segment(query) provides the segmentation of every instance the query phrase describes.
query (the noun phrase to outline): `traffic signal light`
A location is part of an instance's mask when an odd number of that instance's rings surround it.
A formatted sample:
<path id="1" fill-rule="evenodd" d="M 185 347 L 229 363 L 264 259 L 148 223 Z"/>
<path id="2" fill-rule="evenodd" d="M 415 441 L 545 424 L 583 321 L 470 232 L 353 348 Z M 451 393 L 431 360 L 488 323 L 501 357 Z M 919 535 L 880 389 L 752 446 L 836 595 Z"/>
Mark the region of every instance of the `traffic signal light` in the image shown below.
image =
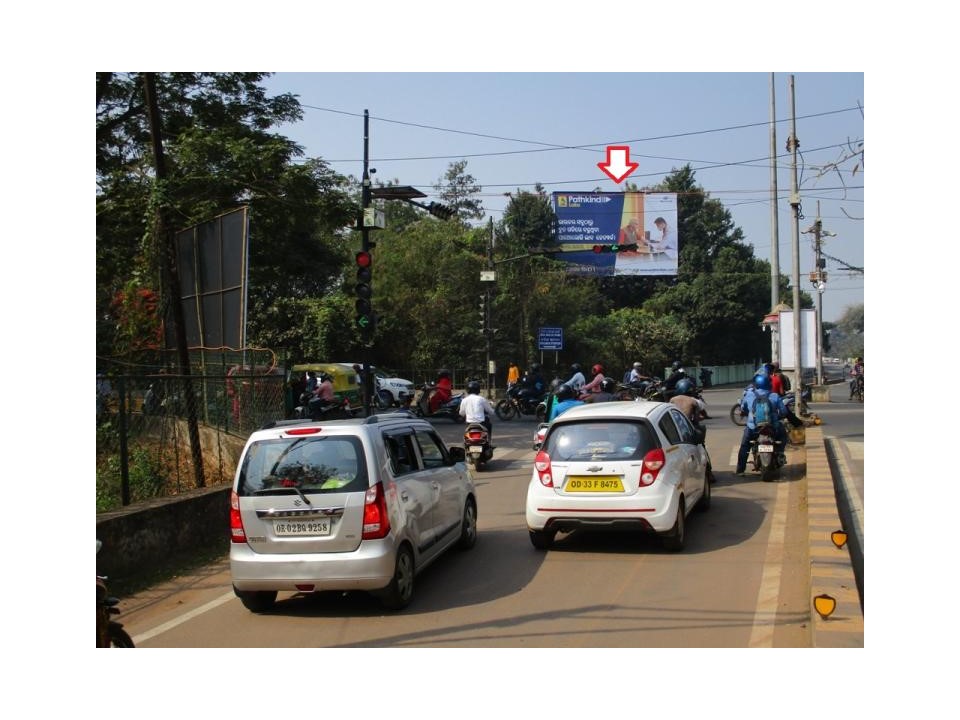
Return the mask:
<path id="1" fill-rule="evenodd" d="M 355 290 L 356 300 L 356 323 L 361 332 L 365 334 L 372 333 L 376 323 L 376 319 L 372 309 L 371 299 L 372 295 L 372 272 L 371 268 L 372 258 L 369 251 L 361 250 L 356 253 L 355 260 L 357 265 Z"/>
<path id="2" fill-rule="evenodd" d="M 482 333 L 486 326 L 486 298 L 485 294 L 480 294 L 479 317 L 479 327 Z"/>
<path id="3" fill-rule="evenodd" d="M 434 202 L 430 202 L 428 205 L 424 206 L 431 215 L 444 220 L 448 219 L 454 215 L 456 210 L 440 203 Z"/>
<path id="4" fill-rule="evenodd" d="M 597 244 L 593 246 L 593 252 L 598 254 L 602 253 L 611 252 L 616 253 L 626 251 L 636 251 L 638 246 L 636 243 L 630 243 L 628 244 L 623 244 L 605 245 Z"/>

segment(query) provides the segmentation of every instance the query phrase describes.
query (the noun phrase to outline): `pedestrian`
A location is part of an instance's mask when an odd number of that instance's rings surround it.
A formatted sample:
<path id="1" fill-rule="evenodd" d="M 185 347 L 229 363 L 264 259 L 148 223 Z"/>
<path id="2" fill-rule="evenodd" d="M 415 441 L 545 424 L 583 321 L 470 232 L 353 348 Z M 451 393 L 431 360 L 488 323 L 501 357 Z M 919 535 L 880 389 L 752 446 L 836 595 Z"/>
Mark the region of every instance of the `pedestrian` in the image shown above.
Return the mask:
<path id="1" fill-rule="evenodd" d="M 517 383 L 521 375 L 520 369 L 515 362 L 510 361 L 507 377 L 507 387 L 508 389 Z"/>

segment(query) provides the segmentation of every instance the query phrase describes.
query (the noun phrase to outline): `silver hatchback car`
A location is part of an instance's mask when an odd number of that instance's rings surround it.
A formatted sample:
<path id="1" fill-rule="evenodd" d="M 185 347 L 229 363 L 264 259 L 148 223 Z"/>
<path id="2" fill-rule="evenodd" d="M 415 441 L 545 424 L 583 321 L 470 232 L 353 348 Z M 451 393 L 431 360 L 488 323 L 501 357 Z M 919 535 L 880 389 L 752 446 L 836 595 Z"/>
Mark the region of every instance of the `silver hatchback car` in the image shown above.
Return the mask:
<path id="1" fill-rule="evenodd" d="M 262 612 L 271 609 L 280 591 L 301 592 L 363 590 L 375 593 L 387 609 L 399 609 L 411 602 L 415 576 L 450 547 L 472 548 L 477 540 L 477 504 L 475 488 L 465 464 L 463 447 L 447 448 L 430 424 L 403 411 L 356 419 L 323 422 L 281 421 L 251 434 L 242 454 L 231 494 L 231 532 L 230 565 L 234 591 L 248 610 Z"/>

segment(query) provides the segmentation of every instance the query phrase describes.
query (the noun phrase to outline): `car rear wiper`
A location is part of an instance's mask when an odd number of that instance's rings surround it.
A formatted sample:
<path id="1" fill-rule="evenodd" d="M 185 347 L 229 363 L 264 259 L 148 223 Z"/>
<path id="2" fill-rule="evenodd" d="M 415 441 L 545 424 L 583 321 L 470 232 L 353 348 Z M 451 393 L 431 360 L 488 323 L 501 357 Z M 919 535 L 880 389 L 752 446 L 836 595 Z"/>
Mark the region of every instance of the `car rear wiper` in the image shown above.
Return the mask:
<path id="1" fill-rule="evenodd" d="M 288 486 L 264 488 L 256 491 L 252 495 L 259 496 L 289 494 L 293 494 L 289 491 L 292 491 L 300 496 L 301 498 L 308 506 L 313 507 L 312 504 L 301 490 L 300 488 L 294 485 Z"/>

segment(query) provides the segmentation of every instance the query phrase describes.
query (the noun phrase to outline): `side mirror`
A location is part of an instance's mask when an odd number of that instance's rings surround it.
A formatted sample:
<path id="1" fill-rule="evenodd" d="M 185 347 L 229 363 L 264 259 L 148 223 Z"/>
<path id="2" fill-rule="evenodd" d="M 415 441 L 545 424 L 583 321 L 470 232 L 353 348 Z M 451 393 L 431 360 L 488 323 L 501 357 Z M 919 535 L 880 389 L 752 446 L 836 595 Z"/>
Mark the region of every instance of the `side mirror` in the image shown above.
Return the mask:
<path id="1" fill-rule="evenodd" d="M 466 454 L 464 448 L 460 446 L 453 446 L 448 448 L 449 457 L 453 463 L 465 462 L 466 458 Z"/>

